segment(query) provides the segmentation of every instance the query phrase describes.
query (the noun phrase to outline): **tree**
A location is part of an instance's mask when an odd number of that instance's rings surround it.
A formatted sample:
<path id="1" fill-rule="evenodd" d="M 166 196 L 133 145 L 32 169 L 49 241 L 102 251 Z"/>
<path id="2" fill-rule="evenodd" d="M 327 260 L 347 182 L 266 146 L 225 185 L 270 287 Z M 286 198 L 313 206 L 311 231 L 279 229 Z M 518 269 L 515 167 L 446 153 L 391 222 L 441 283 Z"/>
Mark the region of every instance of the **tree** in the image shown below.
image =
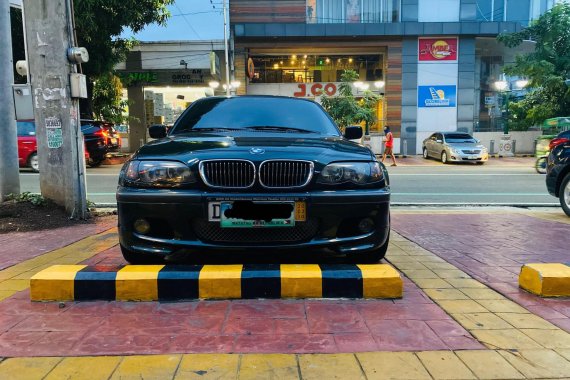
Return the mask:
<path id="1" fill-rule="evenodd" d="M 525 77 L 529 79 L 529 86 L 530 90 L 526 97 L 516 102 L 512 102 L 509 108 L 509 112 L 512 123 L 517 129 L 525 129 L 530 126 L 540 124 L 547 118 L 570 115 L 570 89 L 565 82 L 570 76 L 570 4 L 560 3 L 544 14 L 528 27 L 519 32 L 499 35 L 498 40 L 508 47 L 517 47 L 525 40 L 531 40 L 536 41 L 535 52 L 517 56 L 514 63 L 505 67 L 504 71 L 507 75 Z"/>
<path id="2" fill-rule="evenodd" d="M 106 73 L 99 76 L 93 87 L 93 93 L 92 100 L 94 113 L 97 119 L 108 121 L 117 124 L 123 124 L 126 120 L 124 113 L 128 105 L 127 101 L 122 100 L 122 85 L 120 79 L 111 73 Z"/>
<path id="3" fill-rule="evenodd" d="M 369 91 L 365 91 L 360 101 L 355 98 L 352 91 L 352 83 L 360 78 L 358 74 L 355 70 L 345 70 L 341 76 L 341 83 L 339 86 L 339 96 L 331 97 L 323 95 L 322 100 L 322 106 L 331 116 L 341 129 L 343 129 L 348 126 L 365 122 L 366 126 L 366 132 L 368 132 L 368 127 L 376 121 L 376 105 L 379 99 L 379 96 Z"/>
<path id="4" fill-rule="evenodd" d="M 90 61 L 82 65 L 83 72 L 88 78 L 88 89 L 90 96 L 93 91 L 93 82 L 102 78 L 104 83 L 112 74 L 115 65 L 126 59 L 127 52 L 136 44 L 136 40 L 122 38 L 121 35 L 125 29 L 130 29 L 135 33 L 141 31 L 146 25 L 154 23 L 164 25 L 170 14 L 166 6 L 172 4 L 175 0 L 74 0 L 75 28 L 79 46 L 85 46 L 89 52 Z M 89 100 L 81 103 L 82 114 L 89 118 L 93 113 L 93 103 Z M 106 106 L 114 107 L 114 100 Z"/>

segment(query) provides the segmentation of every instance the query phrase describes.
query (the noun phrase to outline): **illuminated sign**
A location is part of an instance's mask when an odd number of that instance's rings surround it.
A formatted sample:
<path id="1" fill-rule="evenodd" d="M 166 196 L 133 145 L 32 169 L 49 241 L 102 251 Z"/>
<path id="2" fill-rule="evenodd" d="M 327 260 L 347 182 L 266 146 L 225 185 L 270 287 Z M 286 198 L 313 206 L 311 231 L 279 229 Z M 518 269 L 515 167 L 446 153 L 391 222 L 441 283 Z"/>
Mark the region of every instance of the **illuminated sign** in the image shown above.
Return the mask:
<path id="1" fill-rule="evenodd" d="M 309 84 L 303 83 L 299 83 L 298 86 L 298 91 L 293 94 L 294 97 L 303 97 L 320 96 L 324 94 L 328 96 L 332 96 L 336 94 L 337 90 L 336 84 L 332 83 L 312 83 L 314 84 L 308 83 Z"/>
<path id="2" fill-rule="evenodd" d="M 452 107 L 456 107 L 456 97 L 457 93 L 456 86 L 452 85 L 446 85 L 440 86 L 435 85 L 431 86 L 418 86 L 418 107 L 423 108 L 431 108 Z"/>
<path id="3" fill-rule="evenodd" d="M 458 38 L 419 38 L 419 61 L 457 61 L 457 54 Z"/>

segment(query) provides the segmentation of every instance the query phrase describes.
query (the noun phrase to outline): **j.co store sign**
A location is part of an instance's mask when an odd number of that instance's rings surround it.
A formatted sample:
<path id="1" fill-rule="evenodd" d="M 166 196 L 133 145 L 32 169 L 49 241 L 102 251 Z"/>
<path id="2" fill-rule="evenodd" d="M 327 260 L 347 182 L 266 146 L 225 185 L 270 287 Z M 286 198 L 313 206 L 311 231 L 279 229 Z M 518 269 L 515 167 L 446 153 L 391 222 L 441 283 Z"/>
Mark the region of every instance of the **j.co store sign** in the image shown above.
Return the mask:
<path id="1" fill-rule="evenodd" d="M 419 38 L 419 52 L 418 59 L 423 62 L 428 61 L 457 61 L 458 53 L 458 38 Z"/>

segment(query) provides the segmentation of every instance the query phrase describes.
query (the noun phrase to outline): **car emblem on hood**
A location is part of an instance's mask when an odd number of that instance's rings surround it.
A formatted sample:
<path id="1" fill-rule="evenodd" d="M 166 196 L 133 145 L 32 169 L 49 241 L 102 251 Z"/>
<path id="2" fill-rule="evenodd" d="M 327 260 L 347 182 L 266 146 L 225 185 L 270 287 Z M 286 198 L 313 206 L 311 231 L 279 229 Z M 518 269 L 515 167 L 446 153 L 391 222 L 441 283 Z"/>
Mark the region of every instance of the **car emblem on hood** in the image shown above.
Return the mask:
<path id="1" fill-rule="evenodd" d="M 249 152 L 252 154 L 261 154 L 265 153 L 265 149 L 261 148 L 259 148 L 253 147 L 255 148 L 251 148 Z"/>

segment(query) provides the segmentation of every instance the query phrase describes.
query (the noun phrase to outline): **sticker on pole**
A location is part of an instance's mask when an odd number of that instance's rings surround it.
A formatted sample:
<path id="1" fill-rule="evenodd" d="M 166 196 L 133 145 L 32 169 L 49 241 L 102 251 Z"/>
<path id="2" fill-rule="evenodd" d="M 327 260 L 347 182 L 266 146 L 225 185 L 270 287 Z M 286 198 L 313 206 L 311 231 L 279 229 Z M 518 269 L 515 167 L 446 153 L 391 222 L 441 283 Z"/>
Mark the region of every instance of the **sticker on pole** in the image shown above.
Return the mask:
<path id="1" fill-rule="evenodd" d="M 61 128 L 57 129 L 46 129 L 47 135 L 47 142 L 48 148 L 53 149 L 59 148 L 63 145 L 63 141 L 62 130 Z"/>

